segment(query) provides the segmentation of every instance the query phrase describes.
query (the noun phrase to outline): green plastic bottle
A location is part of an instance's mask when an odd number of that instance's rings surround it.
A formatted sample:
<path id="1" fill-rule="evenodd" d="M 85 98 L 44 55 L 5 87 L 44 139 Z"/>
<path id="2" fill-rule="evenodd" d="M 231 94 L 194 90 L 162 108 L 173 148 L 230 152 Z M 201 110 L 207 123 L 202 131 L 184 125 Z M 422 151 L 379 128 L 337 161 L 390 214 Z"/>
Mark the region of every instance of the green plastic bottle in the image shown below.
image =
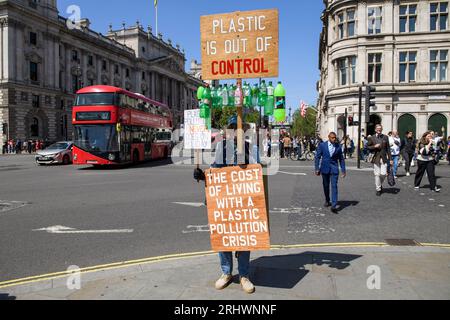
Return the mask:
<path id="1" fill-rule="evenodd" d="M 212 100 L 211 90 L 210 86 L 208 86 L 204 89 L 202 99 L 202 104 L 200 110 L 200 117 L 205 119 L 209 118 L 210 111 Z"/>
<path id="2" fill-rule="evenodd" d="M 243 103 L 244 107 L 249 108 L 251 107 L 251 87 L 248 83 L 244 82 L 243 91 L 244 99 Z"/>
<path id="3" fill-rule="evenodd" d="M 258 99 L 259 91 L 258 84 L 254 84 L 251 91 L 252 101 L 251 105 L 252 107 L 256 107 L 258 104 Z"/>
<path id="4" fill-rule="evenodd" d="M 228 91 L 228 106 L 230 107 L 234 107 L 235 105 L 235 96 L 236 86 L 234 85 L 230 85 Z"/>
<path id="5" fill-rule="evenodd" d="M 264 107 L 267 101 L 267 88 L 265 80 L 262 80 L 262 82 L 259 91 L 258 104 L 259 105 L 257 106 Z"/>
<path id="6" fill-rule="evenodd" d="M 203 94 L 205 89 L 203 86 L 200 86 L 197 91 L 197 99 L 200 100 L 203 98 Z"/>
<path id="7" fill-rule="evenodd" d="M 275 103 L 275 108 L 274 113 L 275 121 L 280 122 L 284 122 L 286 119 L 286 92 L 284 88 L 281 83 L 282 82 L 278 82 L 278 84 L 274 91 Z"/>
<path id="8" fill-rule="evenodd" d="M 267 88 L 267 99 L 264 108 L 264 114 L 267 116 L 272 116 L 274 112 L 274 93 L 275 87 L 274 89 L 273 84 L 271 80 Z"/>

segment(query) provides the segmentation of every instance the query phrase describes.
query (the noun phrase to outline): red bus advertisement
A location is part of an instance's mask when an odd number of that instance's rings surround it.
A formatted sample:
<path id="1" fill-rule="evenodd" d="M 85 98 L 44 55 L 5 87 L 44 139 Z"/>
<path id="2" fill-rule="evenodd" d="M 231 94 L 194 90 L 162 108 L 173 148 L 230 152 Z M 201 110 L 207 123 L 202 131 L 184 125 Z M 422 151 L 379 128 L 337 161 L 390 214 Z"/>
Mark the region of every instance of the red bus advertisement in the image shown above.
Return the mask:
<path id="1" fill-rule="evenodd" d="M 155 159 L 167 158 L 170 154 L 173 122 L 170 110 L 166 105 L 149 99 L 142 95 L 130 92 L 116 87 L 106 86 L 91 86 L 82 89 L 77 92 L 75 103 L 72 114 L 72 121 L 74 129 L 73 163 L 77 165 L 111 165 L 133 163 Z"/>

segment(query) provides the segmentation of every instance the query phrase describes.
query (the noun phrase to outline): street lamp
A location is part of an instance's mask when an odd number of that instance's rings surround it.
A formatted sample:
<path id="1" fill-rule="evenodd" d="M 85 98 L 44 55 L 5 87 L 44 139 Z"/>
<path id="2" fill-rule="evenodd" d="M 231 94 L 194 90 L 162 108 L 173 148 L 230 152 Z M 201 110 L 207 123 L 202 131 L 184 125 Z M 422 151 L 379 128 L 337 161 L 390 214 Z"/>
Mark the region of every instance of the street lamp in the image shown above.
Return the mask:
<path id="1" fill-rule="evenodd" d="M 292 123 L 291 113 L 291 109 L 293 108 L 289 107 L 289 124 Z"/>

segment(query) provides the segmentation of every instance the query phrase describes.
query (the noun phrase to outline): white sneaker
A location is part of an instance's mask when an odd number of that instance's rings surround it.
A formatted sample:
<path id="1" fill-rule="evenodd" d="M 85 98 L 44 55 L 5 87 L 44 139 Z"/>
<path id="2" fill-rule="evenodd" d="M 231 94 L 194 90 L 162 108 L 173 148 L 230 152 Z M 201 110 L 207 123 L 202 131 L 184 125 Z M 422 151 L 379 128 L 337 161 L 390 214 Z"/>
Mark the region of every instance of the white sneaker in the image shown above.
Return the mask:
<path id="1" fill-rule="evenodd" d="M 408 172 L 407 171 L 406 176 L 410 177 L 408 176 L 412 175 Z"/>
<path id="2" fill-rule="evenodd" d="M 415 190 L 419 190 L 420 188 L 420 186 L 418 186 L 414 187 Z"/>
<path id="3" fill-rule="evenodd" d="M 232 279 L 232 275 L 227 275 L 223 274 L 216 282 L 215 284 L 215 288 L 218 290 L 222 290 L 228 286 Z"/>
<path id="4" fill-rule="evenodd" d="M 240 282 L 243 289 L 246 293 L 251 294 L 255 292 L 255 288 L 253 284 L 248 278 L 242 277 L 241 276 Z"/>
<path id="5" fill-rule="evenodd" d="M 436 187 L 437 188 L 433 189 L 434 192 L 438 193 L 442 190 L 440 188 Z"/>

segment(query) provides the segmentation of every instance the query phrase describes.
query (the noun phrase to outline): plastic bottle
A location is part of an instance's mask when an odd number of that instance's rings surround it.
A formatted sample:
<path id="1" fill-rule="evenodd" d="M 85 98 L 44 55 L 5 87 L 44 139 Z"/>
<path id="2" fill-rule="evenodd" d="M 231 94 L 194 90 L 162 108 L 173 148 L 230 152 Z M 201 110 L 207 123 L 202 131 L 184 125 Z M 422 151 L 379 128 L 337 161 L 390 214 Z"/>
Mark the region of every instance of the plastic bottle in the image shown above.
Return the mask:
<path id="1" fill-rule="evenodd" d="M 251 87 L 249 83 L 244 82 L 243 91 L 244 99 L 243 103 L 244 107 L 249 108 L 251 107 Z"/>
<path id="2" fill-rule="evenodd" d="M 252 101 L 251 105 L 252 107 L 256 107 L 258 103 L 258 101 L 259 89 L 257 84 L 255 84 L 252 88 L 251 93 L 252 97 Z"/>
<path id="3" fill-rule="evenodd" d="M 205 119 L 209 118 L 211 105 L 212 96 L 211 95 L 211 90 L 210 86 L 208 86 L 203 90 L 202 103 L 200 109 L 200 117 Z"/>
<path id="4" fill-rule="evenodd" d="M 273 115 L 274 111 L 274 93 L 275 87 L 274 89 L 273 84 L 271 80 L 267 88 L 267 99 L 264 108 L 264 113 L 266 116 L 270 116 Z"/>
<path id="5" fill-rule="evenodd" d="M 197 98 L 198 100 L 202 100 L 204 91 L 206 89 L 202 86 L 200 86 L 197 91 Z"/>
<path id="6" fill-rule="evenodd" d="M 217 91 L 217 108 L 222 108 L 223 106 L 223 99 L 222 94 L 223 88 L 221 84 L 220 84 Z"/>
<path id="7" fill-rule="evenodd" d="M 211 91 L 212 107 L 213 108 L 215 109 L 218 108 L 218 88 L 216 87 L 212 87 Z"/>
<path id="8" fill-rule="evenodd" d="M 275 103 L 275 108 L 274 113 L 275 121 L 280 122 L 284 122 L 286 119 L 286 92 L 284 88 L 281 83 L 282 82 L 278 82 L 278 84 L 274 91 Z"/>
<path id="9" fill-rule="evenodd" d="M 243 91 L 241 87 L 239 86 L 237 86 L 235 91 L 234 102 L 236 107 L 241 107 L 243 104 Z"/>
<path id="10" fill-rule="evenodd" d="M 267 88 L 265 80 L 262 80 L 261 85 L 259 90 L 258 105 L 258 106 L 263 107 L 264 107 L 267 101 Z"/>
<path id="11" fill-rule="evenodd" d="M 228 106 L 233 107 L 235 106 L 235 93 L 236 87 L 234 85 L 230 85 L 228 91 Z"/>
<path id="12" fill-rule="evenodd" d="M 224 87 L 222 91 L 222 101 L 224 108 L 226 105 L 227 107 L 229 103 L 228 94 L 228 85 L 226 84 L 224 84 Z"/>

